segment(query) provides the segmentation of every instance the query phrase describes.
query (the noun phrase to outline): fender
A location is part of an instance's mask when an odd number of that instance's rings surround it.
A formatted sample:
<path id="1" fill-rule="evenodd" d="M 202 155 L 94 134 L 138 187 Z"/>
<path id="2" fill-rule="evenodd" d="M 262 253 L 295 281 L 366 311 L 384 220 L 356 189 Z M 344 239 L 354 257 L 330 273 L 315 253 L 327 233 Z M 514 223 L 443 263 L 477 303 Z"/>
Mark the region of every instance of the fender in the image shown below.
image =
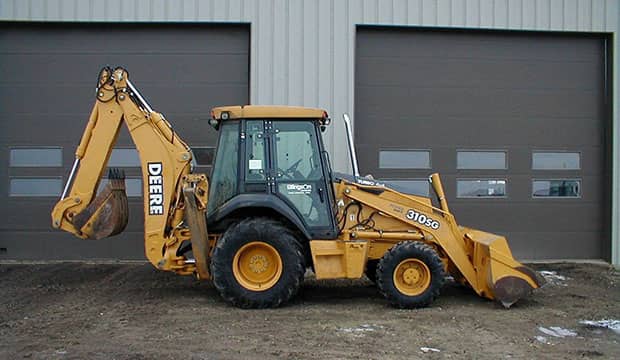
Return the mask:
<path id="1" fill-rule="evenodd" d="M 226 202 L 207 216 L 208 224 L 209 228 L 219 229 L 218 225 L 234 212 L 249 208 L 269 208 L 284 217 L 298 229 L 304 236 L 308 240 L 312 239 L 311 235 L 307 230 L 300 217 L 282 200 L 274 195 L 262 194 L 241 194 L 234 197 Z"/>

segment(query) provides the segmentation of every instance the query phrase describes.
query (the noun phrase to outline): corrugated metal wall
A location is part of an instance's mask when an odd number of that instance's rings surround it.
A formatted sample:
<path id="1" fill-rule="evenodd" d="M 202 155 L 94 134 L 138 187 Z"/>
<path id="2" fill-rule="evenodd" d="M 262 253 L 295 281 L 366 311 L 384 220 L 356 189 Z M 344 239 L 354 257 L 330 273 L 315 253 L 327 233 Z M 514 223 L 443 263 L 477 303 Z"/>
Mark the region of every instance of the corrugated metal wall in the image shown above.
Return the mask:
<path id="1" fill-rule="evenodd" d="M 333 117 L 353 110 L 355 24 L 370 24 L 532 30 L 612 32 L 617 30 L 620 10 L 618 0 L 357 0 L 321 0 L 313 1 L 291 0 L 141 0 L 134 1 L 107 0 L 2 0 L 0 4 L 0 18 L 10 20 L 60 21 L 201 22 L 248 22 L 252 23 L 251 80 L 251 99 L 253 103 L 316 106 L 329 109 Z M 326 138 L 332 150 L 341 148 L 339 140 L 344 134 L 339 120 Z M 346 151 L 336 151 L 332 157 L 336 168 L 347 168 Z"/>
<path id="2" fill-rule="evenodd" d="M 619 0 L 319 0 L 136 0 L 0 0 L 0 20 L 46 21 L 167 22 L 248 22 L 252 24 L 251 54 L 251 99 L 252 103 L 317 106 L 329 109 L 334 118 L 353 110 L 355 29 L 356 24 L 404 25 L 415 26 L 555 31 L 614 32 L 614 55 L 618 55 L 620 14 Z M 614 177 L 613 194 L 614 243 L 613 262 L 620 265 L 619 216 L 620 191 L 618 165 L 620 131 L 617 126 L 618 80 L 619 56 L 615 56 L 614 81 L 615 96 L 614 109 Z M 344 149 L 344 130 L 339 120 L 326 136 L 327 143 L 332 153 L 334 168 L 347 169 L 347 153 Z"/>

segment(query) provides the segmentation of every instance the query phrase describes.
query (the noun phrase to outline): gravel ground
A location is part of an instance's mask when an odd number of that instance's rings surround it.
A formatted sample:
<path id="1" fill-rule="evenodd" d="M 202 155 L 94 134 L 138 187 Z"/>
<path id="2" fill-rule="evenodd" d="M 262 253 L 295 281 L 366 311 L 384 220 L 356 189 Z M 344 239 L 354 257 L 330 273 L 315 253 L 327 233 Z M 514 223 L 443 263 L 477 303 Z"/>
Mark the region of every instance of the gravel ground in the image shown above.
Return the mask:
<path id="1" fill-rule="evenodd" d="M 440 358 L 503 359 L 529 359 L 620 358 L 620 334 L 609 329 L 583 325 L 580 320 L 620 319 L 620 272 L 604 265 L 582 264 L 544 264 L 532 265 L 538 270 L 552 271 L 546 276 L 553 281 L 507 311 L 496 303 L 480 298 L 464 287 L 449 283 L 431 307 L 417 310 L 400 310 L 389 307 L 369 280 L 317 281 L 308 276 L 299 296 L 284 308 L 264 310 L 240 310 L 224 303 L 210 283 L 158 271 L 147 264 L 104 264 L 63 263 L 42 265 L 24 264 L 0 264 L 0 358 L 67 359 L 273 359 L 436 359 Z"/>

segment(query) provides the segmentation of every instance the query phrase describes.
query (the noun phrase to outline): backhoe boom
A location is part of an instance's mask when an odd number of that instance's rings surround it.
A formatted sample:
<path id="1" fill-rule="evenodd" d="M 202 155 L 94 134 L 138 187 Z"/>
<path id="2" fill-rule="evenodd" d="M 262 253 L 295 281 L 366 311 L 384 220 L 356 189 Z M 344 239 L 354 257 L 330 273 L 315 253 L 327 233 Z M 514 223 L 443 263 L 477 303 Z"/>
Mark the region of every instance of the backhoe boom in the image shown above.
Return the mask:
<path id="1" fill-rule="evenodd" d="M 191 218 L 204 220 L 208 185 L 204 174 L 189 174 L 192 155 L 190 148 L 173 130 L 162 114 L 154 111 L 130 82 L 126 70 L 103 68 L 99 76 L 95 104 L 75 155 L 75 162 L 61 199 L 54 208 L 52 214 L 52 225 L 84 239 L 98 239 L 116 234 L 123 230 L 127 222 L 127 202 L 122 174 L 113 173 L 110 184 L 99 195 L 95 196 L 99 182 L 102 177 L 118 135 L 121 123 L 125 123 L 140 157 L 143 182 L 145 252 L 149 261 L 158 268 L 183 273 L 198 272 L 201 277 L 209 276 L 204 260 L 197 269 L 196 263 L 176 253 L 183 240 L 192 240 L 202 242 L 199 247 L 208 252 L 206 226 L 194 221 L 194 230 L 185 225 L 186 209 L 190 208 L 199 213 Z M 194 193 L 193 206 L 188 207 L 184 194 Z M 201 235 L 192 237 L 191 230 L 199 231 Z"/>

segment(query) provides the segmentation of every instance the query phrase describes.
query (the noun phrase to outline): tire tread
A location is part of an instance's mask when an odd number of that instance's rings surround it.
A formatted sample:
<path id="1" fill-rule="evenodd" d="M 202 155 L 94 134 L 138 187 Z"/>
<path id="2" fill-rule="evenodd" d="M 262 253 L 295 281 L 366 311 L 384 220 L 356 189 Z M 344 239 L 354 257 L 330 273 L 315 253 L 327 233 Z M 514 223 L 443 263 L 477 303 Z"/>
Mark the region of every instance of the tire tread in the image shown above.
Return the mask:
<path id="1" fill-rule="evenodd" d="M 293 232 L 276 220 L 258 217 L 245 219 L 230 226 L 216 244 L 213 254 L 210 268 L 214 285 L 224 300 L 233 305 L 242 308 L 271 308 L 283 305 L 296 295 L 303 281 L 306 267 L 301 244 L 295 236 Z M 256 237 L 268 239 L 273 236 L 277 236 L 275 242 L 280 244 L 269 244 L 277 248 L 283 261 L 283 268 L 280 280 L 270 289 L 263 291 L 253 291 L 243 288 L 235 279 L 231 267 L 234 254 L 243 243 L 244 239 Z M 288 250 L 283 257 L 282 249 L 278 249 L 279 246 L 289 246 Z"/>
<path id="2" fill-rule="evenodd" d="M 400 308 L 419 308 L 429 306 L 439 294 L 445 282 L 446 275 L 443 263 L 434 248 L 427 244 L 419 241 L 404 241 L 397 244 L 384 254 L 377 267 L 377 286 L 381 294 L 393 305 Z M 417 256 L 421 256 L 431 272 L 431 282 L 426 292 L 416 296 L 408 296 L 401 293 L 397 290 L 393 283 L 393 272 L 398 264 L 406 258 L 411 258 Z"/>

